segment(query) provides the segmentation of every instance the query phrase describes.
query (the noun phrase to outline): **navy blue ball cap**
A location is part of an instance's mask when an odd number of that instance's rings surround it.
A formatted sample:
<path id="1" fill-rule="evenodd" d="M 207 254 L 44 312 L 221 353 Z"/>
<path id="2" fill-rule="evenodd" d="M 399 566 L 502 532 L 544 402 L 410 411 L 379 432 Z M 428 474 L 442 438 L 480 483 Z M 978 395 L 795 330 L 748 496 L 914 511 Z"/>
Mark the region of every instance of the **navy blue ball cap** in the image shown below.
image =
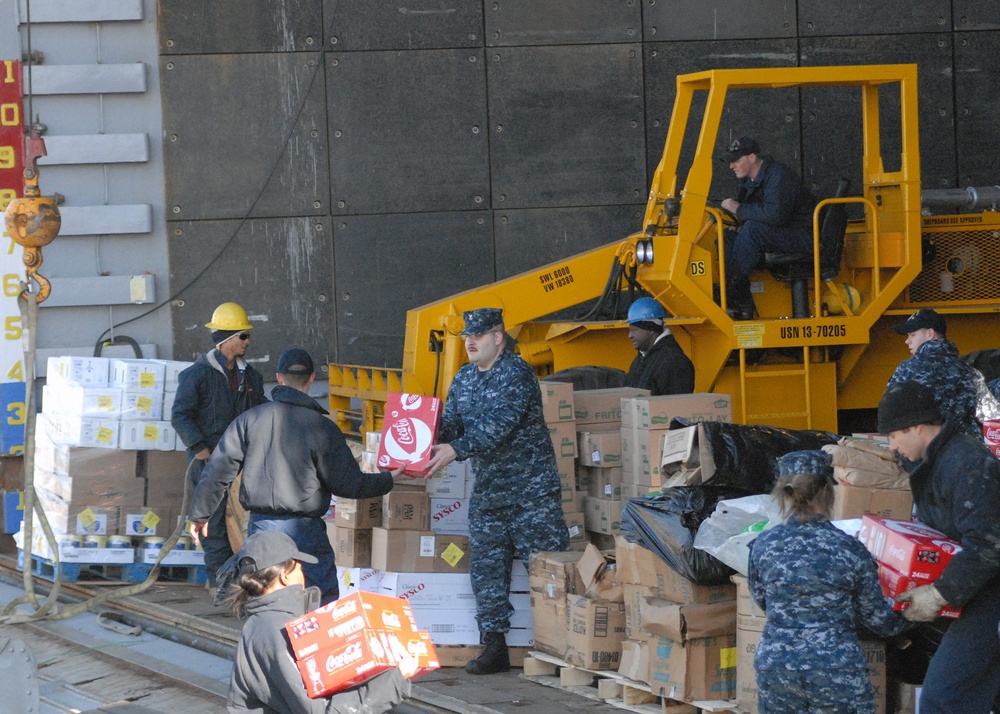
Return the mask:
<path id="1" fill-rule="evenodd" d="M 921 329 L 934 329 L 936 333 L 942 337 L 946 336 L 946 324 L 944 318 L 933 309 L 923 308 L 910 315 L 905 322 L 894 326 L 893 329 L 897 334 L 906 335 Z"/>
<path id="2" fill-rule="evenodd" d="M 832 476 L 832 459 L 829 454 L 821 450 L 801 450 L 788 453 L 778 458 L 777 463 L 780 476 L 803 475 Z"/>
<path id="3" fill-rule="evenodd" d="M 502 309 L 498 308 L 481 308 L 463 312 L 463 318 L 466 328 L 460 333 L 462 336 L 479 335 L 484 334 L 503 325 L 503 316 Z"/>
<path id="4" fill-rule="evenodd" d="M 279 374 L 302 375 L 309 375 L 314 373 L 314 367 L 313 362 L 310 356 L 304 349 L 298 348 L 289 348 L 281 353 L 278 360 L 277 371 Z"/>
<path id="5" fill-rule="evenodd" d="M 761 151 L 758 143 L 754 138 L 745 136 L 734 140 L 718 158 L 722 162 L 730 163 L 744 156 L 751 154 L 761 155 Z"/>

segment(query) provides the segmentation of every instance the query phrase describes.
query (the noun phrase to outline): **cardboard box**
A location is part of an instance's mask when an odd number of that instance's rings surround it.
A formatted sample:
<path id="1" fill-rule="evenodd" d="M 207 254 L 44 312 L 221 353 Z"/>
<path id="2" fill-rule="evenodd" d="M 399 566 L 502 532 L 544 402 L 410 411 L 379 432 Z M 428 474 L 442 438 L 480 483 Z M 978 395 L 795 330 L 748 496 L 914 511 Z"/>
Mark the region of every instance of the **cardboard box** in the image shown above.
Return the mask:
<path id="1" fill-rule="evenodd" d="M 425 489 L 430 498 L 468 498 L 471 494 L 472 478 L 470 464 L 467 460 L 462 462 L 452 462 L 447 468 L 430 475 L 426 480 Z"/>
<path id="2" fill-rule="evenodd" d="M 120 422 L 115 414 L 109 417 L 83 417 L 76 415 L 56 414 L 49 416 L 50 421 L 58 432 L 58 437 L 61 442 L 69 445 L 108 449 L 118 449 Z"/>
<path id="3" fill-rule="evenodd" d="M 906 520 L 910 518 L 913 507 L 912 493 L 908 490 L 882 489 L 861 487 L 838 483 L 834 489 L 835 496 L 831 520 L 842 520 L 859 518 L 867 514 L 889 519 Z"/>
<path id="4" fill-rule="evenodd" d="M 565 659 L 568 664 L 592 670 L 618 670 L 621 661 L 622 643 L 625 638 L 625 603 L 596 600 L 581 595 L 567 595 L 567 602 L 570 624 L 567 636 L 567 648 Z"/>
<path id="5" fill-rule="evenodd" d="M 683 418 L 691 422 L 713 421 L 724 422 L 732 422 L 732 400 L 730 395 L 705 393 L 684 395 L 640 396 L 632 398 L 623 403 L 622 426 L 646 429 L 667 429 L 674 418 Z"/>
<path id="6" fill-rule="evenodd" d="M 603 468 L 588 466 L 578 466 L 578 475 L 582 477 L 581 482 L 585 479 L 587 484 L 587 491 L 589 496 L 618 501 L 622 500 L 623 469 L 617 467 L 609 468 Z"/>
<path id="7" fill-rule="evenodd" d="M 382 526 L 382 498 L 362 499 L 348 499 L 337 497 L 335 511 L 336 526 L 351 528 L 370 528 Z"/>
<path id="8" fill-rule="evenodd" d="M 119 452 L 130 453 L 136 458 L 136 474 L 146 481 L 146 505 L 174 504 L 179 507 L 183 498 L 188 462 L 185 452 L 152 450 L 137 454 L 133 452 Z M 191 486 L 193 496 L 194 487 Z"/>
<path id="9" fill-rule="evenodd" d="M 62 357 L 48 357 L 46 368 L 47 384 L 66 383 L 83 386 L 104 387 L 109 385 L 110 365 L 110 358 L 94 357 L 60 356 Z"/>
<path id="10" fill-rule="evenodd" d="M 151 360 L 129 359 L 112 359 L 110 365 L 110 374 L 109 383 L 113 386 L 129 390 L 142 390 L 162 394 L 164 390 L 165 364 Z"/>
<path id="11" fill-rule="evenodd" d="M 435 442 L 442 404 L 439 398 L 393 392 L 388 392 L 382 432 L 377 459 L 378 468 L 389 470 L 405 465 L 407 474 L 423 475 L 431 454 L 431 447 Z"/>
<path id="12" fill-rule="evenodd" d="M 289 621 L 285 626 L 294 655 L 298 659 L 311 655 L 328 646 L 329 640 L 347 636 L 367 628 L 401 632 L 414 632 L 418 630 L 410 608 L 405 600 L 369 592 L 356 592 Z"/>
<path id="13" fill-rule="evenodd" d="M 436 533 L 469 536 L 469 499 L 444 499 L 430 498 L 430 529 Z"/>
<path id="14" fill-rule="evenodd" d="M 884 595 L 894 599 L 902 593 L 927 584 L 927 580 L 904 575 L 885 565 L 879 564 L 879 580 Z M 961 613 L 961 608 L 955 608 L 947 606 L 937 612 L 939 617 L 958 618 Z M 893 610 L 900 611 L 907 609 L 911 604 L 904 602 L 893 602 Z"/>
<path id="15" fill-rule="evenodd" d="M 547 424 L 553 444 L 555 453 L 557 459 L 575 459 L 578 455 L 578 449 L 576 435 L 576 422 L 565 421 Z"/>
<path id="16" fill-rule="evenodd" d="M 573 384 L 543 380 L 540 383 L 544 419 L 546 423 L 551 423 L 575 420 L 574 403 L 574 393 Z"/>
<path id="17" fill-rule="evenodd" d="M 615 536 L 619 531 L 623 501 L 615 501 L 608 499 L 588 496 L 585 500 L 585 521 L 586 529 L 592 532 Z"/>
<path id="18" fill-rule="evenodd" d="M 647 680 L 653 693 L 669 698 L 683 701 L 704 700 L 730 700 L 736 692 L 737 646 L 735 634 L 723 636 L 691 639 L 683 643 L 660 637 L 650 638 L 649 673 Z"/>
<path id="19" fill-rule="evenodd" d="M 345 567 L 358 568 L 371 568 L 373 529 L 357 529 L 340 527 L 336 526 L 335 521 L 326 521 L 327 533 L 334 551 L 336 563 Z"/>
<path id="20" fill-rule="evenodd" d="M 919 522 L 886 519 L 865 515 L 862 519 L 861 529 L 857 537 L 875 557 L 878 562 L 903 575 L 928 583 L 937 579 L 953 556 L 962 550 L 961 544 L 949 539 L 943 534 Z"/>
<path id="21" fill-rule="evenodd" d="M 36 488 L 37 504 L 44 509 L 52 529 L 63 533 L 83 535 L 116 535 L 120 532 L 121 508 L 117 506 L 111 507 L 102 505 L 68 504 L 60 500 L 45 496 L 45 492 Z"/>
<path id="22" fill-rule="evenodd" d="M 422 609 L 415 606 L 414 614 L 420 626 L 428 632 L 435 645 L 441 646 L 460 645 L 479 645 L 480 635 L 474 609 L 448 611 L 437 609 Z M 533 647 L 533 632 L 529 600 L 529 596 L 524 595 L 524 604 L 512 614 L 510 629 L 506 634 L 506 642 L 509 647 Z"/>
<path id="23" fill-rule="evenodd" d="M 565 593 L 561 599 L 546 598 L 541 592 L 532 591 L 530 595 L 534 645 L 535 649 L 548 653 L 563 659 L 566 655 L 569 626 L 569 617 Z"/>
<path id="24" fill-rule="evenodd" d="M 387 571 L 404 571 L 416 573 L 437 573 L 468 572 L 469 565 L 468 550 L 468 540 L 465 536 L 437 534 L 427 531 L 401 530 L 390 530 L 383 527 L 373 528 L 372 555 L 371 566 L 377 569 Z"/>
<path id="25" fill-rule="evenodd" d="M 659 636 L 681 643 L 700 638 L 735 635 L 737 626 L 736 620 L 737 608 L 736 600 L 723 601 L 715 603 L 676 603 L 656 596 L 650 597 L 644 586 L 626 586 L 627 631 L 631 637 L 638 632 Z"/>
<path id="26" fill-rule="evenodd" d="M 608 424 L 620 429 L 622 418 L 622 398 L 648 395 L 650 391 L 639 389 L 623 387 L 609 389 L 583 390 L 574 392 L 575 412 L 576 421 L 578 425 L 591 424 Z"/>
<path id="27" fill-rule="evenodd" d="M 623 676 L 638 682 L 645 682 L 649 672 L 650 644 L 647 639 L 639 640 L 626 639 L 622 644 L 622 655 L 618 673 Z"/>
<path id="28" fill-rule="evenodd" d="M 1000 445 L 1000 420 L 983 420 L 983 428 L 984 442 L 988 445 Z"/>
<path id="29" fill-rule="evenodd" d="M 470 579 L 467 573 L 422 573 L 385 571 L 380 577 L 379 592 L 384 595 L 405 598 L 413 609 L 440 609 L 446 611 L 472 609 L 476 607 Z M 518 560 L 512 569 L 511 583 L 512 605 L 527 610 L 529 606 L 527 595 L 529 591 L 529 580 L 527 572 Z M 512 597 L 515 595 L 524 595 L 520 599 Z"/>
<path id="30" fill-rule="evenodd" d="M 164 371 L 164 393 L 175 393 L 179 384 L 179 376 L 184 370 L 193 365 L 193 362 L 170 360 L 153 359 L 149 361 L 163 365 Z"/>
<path id="31" fill-rule="evenodd" d="M 425 491 L 419 490 L 405 490 L 397 488 L 382 496 L 382 527 L 394 530 L 408 530 L 425 531 L 429 530 L 430 518 L 430 508 L 429 499 Z"/>
<path id="32" fill-rule="evenodd" d="M 628 542 L 624 537 L 618 536 L 615 540 L 616 566 L 619 581 L 624 583 L 643 584 L 656 587 L 659 595 L 665 599 L 680 603 L 709 603 L 736 599 L 736 586 L 732 584 L 700 585 L 688 580 L 672 569 L 658 555 L 638 544 Z"/>
<path id="33" fill-rule="evenodd" d="M 565 604 L 565 596 L 569 594 L 582 594 L 584 586 L 577 573 L 577 565 L 581 559 L 583 553 L 573 552 L 548 552 L 542 551 L 532 553 L 529 560 L 529 581 L 530 589 L 548 600 L 557 600 Z"/>
<path id="34" fill-rule="evenodd" d="M 571 548 L 575 551 L 577 546 L 581 547 L 587 543 L 585 520 L 585 516 L 583 512 L 577 511 L 572 512 L 564 512 L 564 518 L 568 531 Z"/>
<path id="35" fill-rule="evenodd" d="M 43 388 L 42 402 L 43 410 L 49 414 L 63 414 L 81 417 L 112 418 L 117 419 L 120 415 L 123 389 L 108 387 L 81 386 L 76 384 L 58 382 L 54 384 L 46 384 Z"/>
<path id="36" fill-rule="evenodd" d="M 371 568 L 347 567 L 337 564 L 337 571 L 339 591 L 340 598 L 358 591 L 371 592 L 378 592 L 381 575 L 381 572 Z"/>
<path id="37" fill-rule="evenodd" d="M 163 398 L 162 393 L 142 390 L 125 389 L 123 392 L 120 418 L 124 421 L 132 420 L 162 422 L 161 417 L 163 413 Z M 170 416 L 168 415 L 165 421 L 169 424 Z"/>
<path id="38" fill-rule="evenodd" d="M 578 431 L 577 435 L 579 460 L 580 465 L 595 467 L 621 467 L 622 455 L 621 433 L 620 428 L 595 431 Z"/>

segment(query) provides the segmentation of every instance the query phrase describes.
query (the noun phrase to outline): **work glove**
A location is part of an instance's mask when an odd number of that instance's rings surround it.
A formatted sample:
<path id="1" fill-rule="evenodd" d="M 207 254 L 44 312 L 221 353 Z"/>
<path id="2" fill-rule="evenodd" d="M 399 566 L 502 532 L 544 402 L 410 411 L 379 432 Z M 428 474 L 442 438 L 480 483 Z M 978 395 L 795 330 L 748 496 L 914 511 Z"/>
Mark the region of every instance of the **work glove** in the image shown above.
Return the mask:
<path id="1" fill-rule="evenodd" d="M 903 617 L 909 621 L 920 622 L 930 622 L 935 620 L 939 611 L 949 604 L 947 601 L 933 585 L 924 585 L 900 594 L 896 598 L 897 602 L 911 603 L 909 607 L 902 611 Z"/>

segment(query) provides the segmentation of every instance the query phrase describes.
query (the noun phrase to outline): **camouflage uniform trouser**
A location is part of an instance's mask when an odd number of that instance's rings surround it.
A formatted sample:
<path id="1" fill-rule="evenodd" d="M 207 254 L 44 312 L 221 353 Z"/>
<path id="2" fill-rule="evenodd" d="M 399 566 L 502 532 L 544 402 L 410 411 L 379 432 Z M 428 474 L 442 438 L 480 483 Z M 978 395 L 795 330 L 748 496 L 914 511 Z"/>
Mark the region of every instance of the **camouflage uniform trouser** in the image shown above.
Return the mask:
<path id="1" fill-rule="evenodd" d="M 478 626 L 481 632 L 507 632 L 510 626 L 509 621 L 514 611 L 509 601 L 511 571 L 515 554 L 527 566 L 530 553 L 537 551 L 563 551 L 569 548 L 568 534 L 562 509 L 559 490 L 524 503 L 493 509 L 482 509 L 470 505 L 470 567 L 472 588 L 476 598 Z"/>
<path id="2" fill-rule="evenodd" d="M 792 671 L 788 670 L 758 670 L 756 676 L 759 692 L 758 701 L 760 714 L 872 714 L 876 711 L 873 693 L 867 671 L 862 669 Z"/>

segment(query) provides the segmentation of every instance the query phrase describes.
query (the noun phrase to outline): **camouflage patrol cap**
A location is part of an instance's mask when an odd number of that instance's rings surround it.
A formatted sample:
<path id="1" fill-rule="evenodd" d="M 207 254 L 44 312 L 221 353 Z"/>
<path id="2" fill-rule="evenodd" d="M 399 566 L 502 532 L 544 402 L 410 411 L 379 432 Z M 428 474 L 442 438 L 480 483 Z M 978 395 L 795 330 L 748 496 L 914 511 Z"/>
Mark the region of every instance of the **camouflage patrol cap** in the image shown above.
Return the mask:
<path id="1" fill-rule="evenodd" d="M 463 314 L 465 328 L 460 334 L 464 336 L 484 334 L 494 329 L 503 325 L 502 309 L 498 308 L 481 308 L 475 310 L 465 311 Z"/>
<path id="2" fill-rule="evenodd" d="M 788 453 L 776 459 L 780 476 L 803 475 L 812 475 L 832 477 L 832 457 L 827 453 L 820 450 L 801 450 Z"/>

